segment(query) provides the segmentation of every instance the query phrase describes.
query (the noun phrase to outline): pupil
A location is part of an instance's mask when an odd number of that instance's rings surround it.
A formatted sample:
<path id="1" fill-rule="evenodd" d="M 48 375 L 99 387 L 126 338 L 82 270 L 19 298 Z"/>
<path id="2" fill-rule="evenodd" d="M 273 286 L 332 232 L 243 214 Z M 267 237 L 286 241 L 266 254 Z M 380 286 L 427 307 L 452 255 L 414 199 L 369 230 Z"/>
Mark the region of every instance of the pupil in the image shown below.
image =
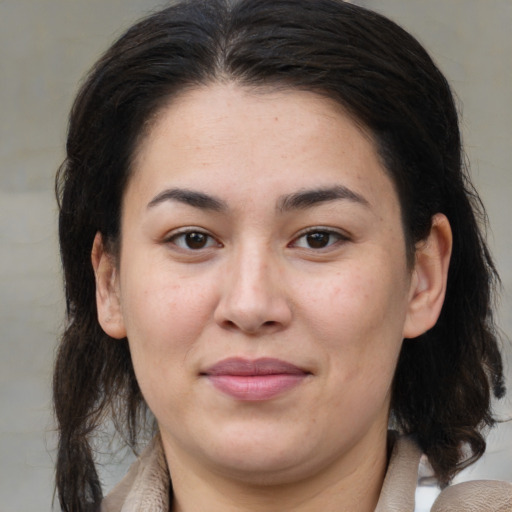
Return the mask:
<path id="1" fill-rule="evenodd" d="M 330 235 L 325 232 L 318 232 L 312 233 L 307 235 L 307 239 L 308 243 L 311 248 L 323 248 L 327 246 L 329 242 Z"/>
<path id="2" fill-rule="evenodd" d="M 196 232 L 192 232 L 194 233 L 187 233 L 186 236 L 186 242 L 188 247 L 192 249 L 200 249 L 204 247 L 206 243 L 206 237 L 207 236 L 202 233 Z"/>

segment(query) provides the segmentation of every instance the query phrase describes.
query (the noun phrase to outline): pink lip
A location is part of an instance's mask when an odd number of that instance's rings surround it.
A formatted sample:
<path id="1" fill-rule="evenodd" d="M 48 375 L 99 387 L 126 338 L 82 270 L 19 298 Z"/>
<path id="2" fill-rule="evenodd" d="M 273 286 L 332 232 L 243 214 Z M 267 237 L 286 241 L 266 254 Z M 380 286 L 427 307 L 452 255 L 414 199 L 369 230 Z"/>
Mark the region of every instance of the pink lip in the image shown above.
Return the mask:
<path id="1" fill-rule="evenodd" d="M 228 358 L 210 367 L 206 371 L 202 372 L 218 390 L 236 399 L 246 401 L 259 401 L 268 400 L 289 390 L 300 384 L 309 373 L 288 362 L 271 358 L 262 358 L 255 360 L 249 360 L 241 358 Z"/>

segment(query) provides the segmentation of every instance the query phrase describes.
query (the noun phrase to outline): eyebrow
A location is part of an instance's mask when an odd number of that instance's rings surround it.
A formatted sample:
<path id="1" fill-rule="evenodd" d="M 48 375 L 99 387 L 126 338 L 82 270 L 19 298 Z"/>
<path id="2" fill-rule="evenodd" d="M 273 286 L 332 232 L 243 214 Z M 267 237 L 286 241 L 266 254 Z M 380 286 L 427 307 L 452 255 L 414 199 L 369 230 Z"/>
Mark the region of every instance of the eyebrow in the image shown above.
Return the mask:
<path id="1" fill-rule="evenodd" d="M 344 186 L 338 185 L 333 187 L 304 190 L 279 197 L 277 204 L 277 210 L 283 212 L 295 210 L 306 209 L 322 203 L 338 200 L 348 200 L 369 207 L 369 203 L 364 197 Z M 201 192 L 178 188 L 164 190 L 158 194 L 148 203 L 147 207 L 151 208 L 167 201 L 175 201 L 183 203 L 196 208 L 218 212 L 224 212 L 229 209 L 226 202 L 218 198 Z"/>
<path id="2" fill-rule="evenodd" d="M 175 201 L 183 203 L 193 207 L 218 212 L 222 212 L 228 209 L 227 204 L 222 200 L 206 194 L 199 192 L 186 189 L 175 188 L 171 189 L 166 189 L 157 195 L 148 203 L 147 207 L 151 208 L 167 201 Z"/>
<path id="3" fill-rule="evenodd" d="M 348 200 L 362 205 L 366 207 L 370 207 L 370 203 L 361 195 L 344 186 L 338 185 L 333 187 L 299 191 L 299 192 L 283 196 L 279 198 L 277 205 L 278 210 L 282 212 L 293 210 L 307 209 L 318 204 L 338 200 Z"/>

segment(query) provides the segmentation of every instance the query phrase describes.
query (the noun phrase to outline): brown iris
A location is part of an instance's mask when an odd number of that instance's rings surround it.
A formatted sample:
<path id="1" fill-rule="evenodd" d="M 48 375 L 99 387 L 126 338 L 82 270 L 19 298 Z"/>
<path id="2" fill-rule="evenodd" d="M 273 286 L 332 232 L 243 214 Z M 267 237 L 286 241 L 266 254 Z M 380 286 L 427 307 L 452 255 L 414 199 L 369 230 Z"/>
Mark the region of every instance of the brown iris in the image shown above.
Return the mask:
<path id="1" fill-rule="evenodd" d="M 318 232 L 310 233 L 306 235 L 306 239 L 308 244 L 310 248 L 318 249 L 326 247 L 329 243 L 331 234 L 327 232 L 318 231 Z"/>
<path id="2" fill-rule="evenodd" d="M 186 233 L 185 238 L 185 242 L 188 248 L 193 249 L 201 249 L 205 247 L 208 241 L 208 235 L 200 232 L 189 232 L 191 233 Z"/>

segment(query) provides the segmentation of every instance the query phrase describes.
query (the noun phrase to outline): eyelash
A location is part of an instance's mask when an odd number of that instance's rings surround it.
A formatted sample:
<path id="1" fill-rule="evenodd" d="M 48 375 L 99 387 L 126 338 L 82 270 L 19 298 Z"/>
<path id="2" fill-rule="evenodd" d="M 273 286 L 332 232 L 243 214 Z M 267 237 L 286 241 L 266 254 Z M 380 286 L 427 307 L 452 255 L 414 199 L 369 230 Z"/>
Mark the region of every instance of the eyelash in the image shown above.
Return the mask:
<path id="1" fill-rule="evenodd" d="M 203 230 L 196 228 L 190 227 L 192 228 L 185 228 L 179 231 L 173 233 L 165 239 L 165 243 L 170 243 L 174 245 L 180 249 L 188 251 L 197 251 L 211 248 L 212 247 L 221 247 L 222 245 L 212 236 L 208 233 Z M 206 245 L 199 247 L 190 247 L 187 243 L 186 237 L 193 235 L 203 237 L 206 241 Z M 177 242 L 180 238 L 183 243 L 181 244 Z"/>
<path id="2" fill-rule="evenodd" d="M 297 248 L 316 251 L 327 250 L 334 245 L 349 240 L 348 236 L 330 228 L 314 227 L 300 233 L 288 246 Z M 221 243 L 217 241 L 214 237 L 202 229 L 191 227 L 175 232 L 165 239 L 165 243 L 171 243 L 180 249 L 194 252 L 207 249 L 214 247 L 222 247 Z M 186 238 L 196 236 L 196 241 L 200 245 L 192 248 L 189 243 L 195 241 Z M 301 246 L 299 242 L 303 238 L 307 243 Z M 318 243 L 321 245 L 313 248 L 310 243 Z M 308 237 L 316 236 L 316 240 L 312 238 L 308 240 Z M 333 237 L 336 240 L 332 241 Z"/>
<path id="3" fill-rule="evenodd" d="M 302 249 L 319 251 L 323 250 L 327 250 L 334 245 L 337 245 L 338 243 L 348 241 L 349 237 L 346 235 L 330 228 L 315 227 L 307 230 L 301 233 L 291 242 L 290 246 L 294 247 L 298 247 Z M 303 239 L 307 240 L 307 237 L 310 237 L 314 235 L 326 236 L 328 237 L 327 244 L 321 247 L 311 247 L 309 244 L 314 240 L 310 240 L 307 247 L 298 245 L 299 240 Z M 321 243 L 324 241 L 320 238 L 318 236 L 316 241 Z M 334 236 L 335 240 L 331 242 L 331 241 Z"/>

